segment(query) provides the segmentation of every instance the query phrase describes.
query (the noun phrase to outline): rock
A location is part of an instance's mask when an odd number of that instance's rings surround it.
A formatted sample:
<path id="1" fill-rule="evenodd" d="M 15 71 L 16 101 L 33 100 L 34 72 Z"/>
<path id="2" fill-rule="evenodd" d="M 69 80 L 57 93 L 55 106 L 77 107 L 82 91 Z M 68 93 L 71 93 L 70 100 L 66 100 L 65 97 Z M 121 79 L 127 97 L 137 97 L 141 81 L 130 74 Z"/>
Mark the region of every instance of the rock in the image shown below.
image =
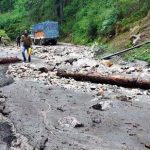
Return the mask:
<path id="1" fill-rule="evenodd" d="M 0 98 L 6 98 L 6 96 L 0 94 Z"/>
<path id="2" fill-rule="evenodd" d="M 110 67 L 114 64 L 109 60 L 102 60 L 100 63 L 108 67 Z"/>
<path id="3" fill-rule="evenodd" d="M 4 106 L 0 105 L 0 113 L 2 113 L 2 115 L 5 108 Z"/>
<path id="4" fill-rule="evenodd" d="M 19 74 L 23 73 L 22 72 L 22 69 L 18 69 L 17 72 Z"/>
<path id="5" fill-rule="evenodd" d="M 48 52 L 48 49 L 43 49 L 43 53 L 44 53 Z"/>
<path id="6" fill-rule="evenodd" d="M 48 138 L 46 137 L 42 137 L 42 139 L 40 143 L 40 150 L 44 150 L 46 147 L 46 143 L 48 142 Z"/>
<path id="7" fill-rule="evenodd" d="M 102 122 L 100 118 L 96 118 L 92 119 L 92 122 L 98 124 Z"/>
<path id="8" fill-rule="evenodd" d="M 97 98 L 94 98 L 90 101 L 93 102 L 98 101 L 100 99 L 96 97 Z"/>
<path id="9" fill-rule="evenodd" d="M 72 58 L 65 60 L 66 63 L 70 63 L 72 65 L 74 61 L 77 61 L 77 58 Z"/>
<path id="10" fill-rule="evenodd" d="M 90 88 L 91 90 L 95 90 L 96 88 L 96 86 L 91 86 Z"/>
<path id="11" fill-rule="evenodd" d="M 5 98 L 0 98 L 0 103 L 4 103 L 5 102 Z"/>
<path id="12" fill-rule="evenodd" d="M 121 69 L 125 70 L 129 69 L 129 66 L 125 66 L 121 67 Z"/>
<path id="13" fill-rule="evenodd" d="M 66 127 L 72 127 L 76 128 L 80 127 L 84 127 L 84 125 L 78 121 L 75 117 L 67 116 L 69 117 L 65 117 L 61 119 L 58 121 L 61 126 Z"/>
<path id="14" fill-rule="evenodd" d="M 60 62 L 58 62 L 57 61 L 56 66 L 58 66 L 62 63 Z"/>
<path id="15" fill-rule="evenodd" d="M 48 69 L 45 67 L 41 67 L 40 66 L 39 71 L 41 71 L 41 73 L 48 73 Z"/>
<path id="16" fill-rule="evenodd" d="M 98 90 L 97 96 L 103 96 L 104 94 L 104 90 L 102 88 Z"/>
<path id="17" fill-rule="evenodd" d="M 100 102 L 92 106 L 93 110 L 94 109 L 103 111 L 109 109 L 112 105 L 113 104 L 112 101 L 102 101 L 104 102 Z"/>
<path id="18" fill-rule="evenodd" d="M 40 57 L 42 59 L 48 58 L 48 54 L 41 54 Z"/>
<path id="19" fill-rule="evenodd" d="M 120 95 L 122 96 L 116 96 L 116 98 L 122 101 L 131 102 L 133 101 L 131 101 L 132 99 L 132 98 L 128 96 Z"/>
<path id="20" fill-rule="evenodd" d="M 73 63 L 74 67 L 78 67 L 82 68 L 83 66 L 83 68 L 90 67 L 95 67 L 97 65 L 97 61 L 95 60 L 85 58 L 83 59 L 76 60 L 78 61 Z"/>
<path id="21" fill-rule="evenodd" d="M 130 73 L 135 72 L 135 69 L 136 68 L 132 67 L 127 70 L 126 71 L 127 74 L 132 74 Z"/>
<path id="22" fill-rule="evenodd" d="M 146 95 L 150 95 L 150 90 L 148 90 L 147 92 L 146 90 Z"/>
<path id="23" fill-rule="evenodd" d="M 143 71 L 141 67 L 135 67 L 135 71 L 140 72 L 142 72 Z"/>
<path id="24" fill-rule="evenodd" d="M 132 92 L 136 95 L 143 95 L 143 93 L 138 89 L 132 89 Z"/>
<path id="25" fill-rule="evenodd" d="M 150 144 L 145 144 L 145 147 L 149 149 L 150 149 Z"/>
<path id="26" fill-rule="evenodd" d="M 134 46 L 138 44 L 141 39 L 141 34 L 137 34 L 139 35 L 132 35 L 130 38 L 131 42 L 132 40 L 132 45 Z"/>
<path id="27" fill-rule="evenodd" d="M 61 107 L 57 107 L 57 111 L 58 110 L 62 112 L 66 111 Z"/>

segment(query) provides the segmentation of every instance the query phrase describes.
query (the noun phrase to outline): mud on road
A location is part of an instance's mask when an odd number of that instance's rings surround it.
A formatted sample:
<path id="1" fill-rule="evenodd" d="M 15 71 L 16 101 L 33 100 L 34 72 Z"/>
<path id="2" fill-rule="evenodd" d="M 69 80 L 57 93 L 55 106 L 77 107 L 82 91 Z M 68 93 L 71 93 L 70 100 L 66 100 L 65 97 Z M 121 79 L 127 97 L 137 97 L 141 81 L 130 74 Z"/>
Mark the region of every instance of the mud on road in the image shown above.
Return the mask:
<path id="1" fill-rule="evenodd" d="M 0 120 L 0 142 L 2 150 L 9 149 L 15 149 L 26 150 L 30 149 L 45 150 L 110 150 L 141 150 L 148 149 L 150 138 L 149 132 L 150 128 L 150 90 L 132 89 L 124 88 L 116 86 L 101 84 L 95 84 L 88 82 L 79 82 L 72 79 L 67 79 L 56 77 L 56 70 L 59 69 L 73 70 L 82 72 L 94 70 L 101 71 L 106 74 L 113 74 L 114 70 L 116 73 L 139 75 L 149 78 L 149 69 L 146 63 L 142 62 L 138 62 L 130 63 L 121 61 L 120 63 L 109 67 L 94 59 L 93 53 L 87 47 L 83 47 L 70 45 L 57 45 L 59 46 L 47 47 L 35 47 L 32 63 L 22 63 L 9 65 L 6 75 L 5 73 L 7 68 L 0 66 L 2 79 L 8 78 L 6 76 L 13 78 L 14 82 L 6 86 L 0 88 L 1 94 L 0 105 L 5 107 L 1 112 L 6 112 L 6 116 L 2 113 L 1 115 L 4 121 Z M 7 48 L 8 53 L 14 51 Z M 6 129 L 7 134 L 3 134 Z"/>

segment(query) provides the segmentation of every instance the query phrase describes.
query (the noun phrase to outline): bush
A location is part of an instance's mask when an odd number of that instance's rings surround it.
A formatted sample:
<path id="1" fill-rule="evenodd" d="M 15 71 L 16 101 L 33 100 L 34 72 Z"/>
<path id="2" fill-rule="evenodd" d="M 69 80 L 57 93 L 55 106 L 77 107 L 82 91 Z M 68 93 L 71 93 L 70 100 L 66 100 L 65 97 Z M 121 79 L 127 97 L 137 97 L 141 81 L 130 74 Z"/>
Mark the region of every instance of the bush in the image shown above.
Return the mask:
<path id="1" fill-rule="evenodd" d="M 9 45 L 11 41 L 10 38 L 9 38 L 4 30 L 0 30 L 0 36 L 2 39 L 1 38 L 2 42 L 3 43 L 6 45 Z"/>
<path id="2" fill-rule="evenodd" d="M 118 20 L 118 12 L 114 9 L 110 9 L 109 11 L 108 9 L 108 14 L 106 16 L 104 21 L 102 22 L 101 33 L 103 36 L 106 36 L 110 34 L 113 35 L 115 35 L 115 26 Z"/>
<path id="3" fill-rule="evenodd" d="M 124 57 L 126 58 L 124 59 L 131 60 L 137 59 L 141 60 L 146 61 L 150 63 L 150 44 L 149 44 L 147 45 L 146 45 L 140 48 L 134 50 L 127 53 L 126 53 Z"/>

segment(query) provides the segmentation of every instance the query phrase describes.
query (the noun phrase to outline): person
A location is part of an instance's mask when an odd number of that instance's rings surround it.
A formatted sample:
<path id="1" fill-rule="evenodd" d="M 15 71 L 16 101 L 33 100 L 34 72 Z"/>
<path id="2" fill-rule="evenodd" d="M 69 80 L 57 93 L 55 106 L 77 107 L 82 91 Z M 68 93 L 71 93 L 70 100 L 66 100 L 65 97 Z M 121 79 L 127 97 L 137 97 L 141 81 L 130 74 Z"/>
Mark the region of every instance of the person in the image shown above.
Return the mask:
<path id="1" fill-rule="evenodd" d="M 19 34 L 16 39 L 17 46 L 21 47 L 20 46 L 20 40 L 21 38 Z"/>
<path id="2" fill-rule="evenodd" d="M 0 45 L 2 42 L 2 37 L 0 35 Z"/>
<path id="3" fill-rule="evenodd" d="M 27 50 L 28 56 L 28 61 L 31 62 L 31 56 L 32 46 L 32 42 L 31 38 L 28 34 L 27 30 L 26 29 L 24 33 L 21 37 L 21 41 L 22 43 L 21 50 L 24 61 L 25 62 L 26 62 L 26 58 L 25 53 Z"/>

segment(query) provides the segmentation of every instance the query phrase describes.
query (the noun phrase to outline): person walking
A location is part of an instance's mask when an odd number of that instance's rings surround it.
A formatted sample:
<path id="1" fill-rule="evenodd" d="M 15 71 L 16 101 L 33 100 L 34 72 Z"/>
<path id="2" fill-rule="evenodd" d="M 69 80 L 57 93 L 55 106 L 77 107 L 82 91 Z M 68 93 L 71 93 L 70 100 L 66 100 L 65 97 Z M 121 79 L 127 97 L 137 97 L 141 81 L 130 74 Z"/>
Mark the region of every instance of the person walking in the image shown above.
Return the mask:
<path id="1" fill-rule="evenodd" d="M 20 46 L 20 42 L 21 38 L 19 34 L 16 39 L 17 46 L 21 47 Z"/>
<path id="2" fill-rule="evenodd" d="M 25 53 L 27 50 L 28 56 L 28 61 L 31 62 L 31 58 L 32 46 L 32 42 L 31 38 L 28 34 L 27 30 L 26 29 L 24 33 L 21 37 L 21 41 L 22 43 L 21 50 L 24 62 L 26 62 L 26 57 Z"/>
<path id="3" fill-rule="evenodd" d="M 0 35 L 0 45 L 2 42 L 2 37 Z"/>

